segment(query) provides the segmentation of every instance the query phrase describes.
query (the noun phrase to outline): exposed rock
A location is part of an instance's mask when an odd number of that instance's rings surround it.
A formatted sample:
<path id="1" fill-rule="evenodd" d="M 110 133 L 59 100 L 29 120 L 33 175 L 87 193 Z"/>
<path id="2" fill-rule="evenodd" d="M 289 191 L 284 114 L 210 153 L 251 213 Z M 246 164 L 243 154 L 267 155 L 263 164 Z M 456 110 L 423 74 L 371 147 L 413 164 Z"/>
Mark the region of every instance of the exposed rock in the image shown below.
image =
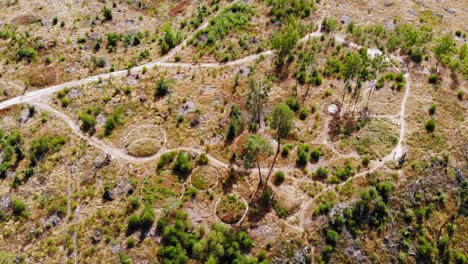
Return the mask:
<path id="1" fill-rule="evenodd" d="M 457 13 L 456 12 L 456 10 L 452 8 L 447 8 L 445 9 L 448 13 L 453 14 Z"/>
<path id="2" fill-rule="evenodd" d="M 11 205 L 11 197 L 7 194 L 2 194 L 4 195 L 0 196 L 0 213 L 5 213 L 10 209 Z"/>
<path id="3" fill-rule="evenodd" d="M 71 99 L 75 99 L 79 97 L 81 95 L 81 91 L 78 89 L 72 89 L 67 95 L 67 97 Z"/>
<path id="4" fill-rule="evenodd" d="M 351 21 L 352 20 L 351 17 L 347 16 L 348 15 L 343 15 L 340 20 L 341 23 L 345 25 L 349 24 Z"/>
<path id="5" fill-rule="evenodd" d="M 251 69 L 248 67 L 238 67 L 237 70 L 238 74 L 242 75 L 243 76 L 249 76 L 251 72 Z"/>
<path id="6" fill-rule="evenodd" d="M 121 250 L 121 248 L 119 244 L 113 244 L 115 245 L 111 245 L 111 252 L 114 254 L 116 254 L 120 252 Z"/>
<path id="7" fill-rule="evenodd" d="M 60 225 L 61 221 L 61 219 L 55 214 L 51 216 L 45 221 L 44 225 L 46 228 L 55 227 L 59 225 Z"/>
<path id="8" fill-rule="evenodd" d="M 335 104 L 330 104 L 327 109 L 330 114 L 336 114 L 338 110 L 338 106 Z"/>
<path id="9" fill-rule="evenodd" d="M 389 20 L 385 25 L 387 29 L 393 29 L 395 28 L 395 24 L 394 20 Z"/>
<path id="10" fill-rule="evenodd" d="M 20 119 L 20 123 L 23 124 L 27 123 L 31 116 L 30 115 L 29 109 L 27 108 L 25 109 L 21 112 Z"/>
<path id="11" fill-rule="evenodd" d="M 93 235 L 92 240 L 92 241 L 94 244 L 99 243 L 102 239 L 102 235 L 100 231 L 98 230 L 96 230 Z"/>
<path id="12" fill-rule="evenodd" d="M 132 86 L 137 85 L 139 81 L 139 76 L 137 75 L 129 75 L 126 79 L 127 85 Z"/>
<path id="13" fill-rule="evenodd" d="M 194 103 L 191 101 L 187 101 L 179 107 L 178 112 L 180 115 L 184 115 L 184 116 L 195 111 L 196 109 L 195 103 Z"/>
<path id="14" fill-rule="evenodd" d="M 174 75 L 173 75 L 172 79 L 176 81 L 182 81 L 186 76 L 186 74 L 182 73 L 178 73 Z"/>

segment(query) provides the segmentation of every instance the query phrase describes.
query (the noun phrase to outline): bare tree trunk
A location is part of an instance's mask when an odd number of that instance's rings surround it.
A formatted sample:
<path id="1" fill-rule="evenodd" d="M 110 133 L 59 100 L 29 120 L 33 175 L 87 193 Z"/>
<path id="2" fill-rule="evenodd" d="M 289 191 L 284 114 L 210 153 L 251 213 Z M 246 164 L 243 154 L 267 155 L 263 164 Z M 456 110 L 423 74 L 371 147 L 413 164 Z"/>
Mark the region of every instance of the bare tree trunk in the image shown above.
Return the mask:
<path id="1" fill-rule="evenodd" d="M 259 182 L 257 188 L 252 197 L 249 203 L 249 204 L 253 204 L 252 203 L 255 199 L 258 193 L 258 192 L 263 184 L 263 181 L 261 173 L 259 158 L 257 156 L 257 165 L 259 177 Z"/>
<path id="2" fill-rule="evenodd" d="M 280 151 L 280 146 L 281 140 L 279 137 L 277 140 L 278 142 L 276 154 L 275 153 L 274 159 L 271 166 L 265 182 L 264 186 L 267 186 L 273 170 L 275 164 Z"/>

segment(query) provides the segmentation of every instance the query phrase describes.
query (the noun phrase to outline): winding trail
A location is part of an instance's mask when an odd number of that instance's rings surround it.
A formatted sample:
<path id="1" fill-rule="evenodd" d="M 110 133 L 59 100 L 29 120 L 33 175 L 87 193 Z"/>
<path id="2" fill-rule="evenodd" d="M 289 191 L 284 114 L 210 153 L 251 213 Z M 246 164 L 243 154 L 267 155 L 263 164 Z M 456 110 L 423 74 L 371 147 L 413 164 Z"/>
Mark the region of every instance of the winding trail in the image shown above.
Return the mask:
<path id="1" fill-rule="evenodd" d="M 167 150 L 164 146 L 167 141 L 166 133 L 164 131 L 164 143 L 159 152 L 149 157 L 135 157 L 128 154 L 125 150 L 109 146 L 99 139 L 93 136 L 85 135 L 75 121 L 67 115 L 42 102 L 49 96 L 65 88 L 75 87 L 103 80 L 114 78 L 123 77 L 129 74 L 139 73 L 145 68 L 163 67 L 168 68 L 176 67 L 193 69 L 202 68 L 212 68 L 229 67 L 246 64 L 254 61 L 263 56 L 269 56 L 274 55 L 274 51 L 270 50 L 226 63 L 201 63 L 197 64 L 187 63 L 177 63 L 165 62 L 184 47 L 188 42 L 191 37 L 189 37 L 173 50 L 170 53 L 158 60 L 126 70 L 109 73 L 105 73 L 85 78 L 56 85 L 39 90 L 34 91 L 0 102 L 0 110 L 16 105 L 23 104 L 30 104 L 40 109 L 50 112 L 62 120 L 69 126 L 73 133 L 83 140 L 87 141 L 89 145 L 94 147 L 114 158 L 132 163 L 144 163 L 153 161 L 158 159 L 165 153 L 173 151 L 184 151 L 193 153 L 199 155 L 205 153 L 209 159 L 211 165 L 224 168 L 236 167 L 219 160 L 199 149 L 188 147 L 179 147 Z M 299 218 L 301 228 L 305 226 L 307 217 L 308 209 L 315 203 L 316 199 L 326 192 L 333 190 L 338 186 L 343 186 L 352 180 L 366 175 L 384 166 L 387 161 L 394 160 L 402 155 L 404 151 L 403 143 L 406 131 L 406 123 L 405 119 L 406 111 L 406 106 L 410 92 L 410 75 L 406 69 L 406 87 L 404 96 L 401 103 L 400 112 L 395 116 L 399 118 L 400 128 L 398 144 L 389 154 L 379 161 L 371 163 L 369 170 L 359 173 L 336 185 L 327 185 L 313 198 L 304 202 L 299 211 L 292 216 Z M 342 43 L 352 48 L 357 49 L 362 48 L 358 44 L 346 42 L 343 36 L 338 35 L 333 36 L 337 42 Z M 301 43 L 305 42 L 312 38 L 321 36 L 324 34 L 318 30 L 307 35 L 300 40 Z M 382 51 L 375 49 L 368 49 L 368 56 L 382 55 Z M 288 166 L 284 168 L 275 168 L 275 170 L 281 170 L 286 171 L 297 170 L 296 166 Z M 399 62 L 404 62 L 401 58 L 391 55 L 386 59 L 392 59 Z M 209 22 L 205 22 L 197 31 L 206 27 Z M 270 168 L 261 168 L 261 171 L 268 171 Z M 339 158 L 343 157 L 341 153 Z"/>

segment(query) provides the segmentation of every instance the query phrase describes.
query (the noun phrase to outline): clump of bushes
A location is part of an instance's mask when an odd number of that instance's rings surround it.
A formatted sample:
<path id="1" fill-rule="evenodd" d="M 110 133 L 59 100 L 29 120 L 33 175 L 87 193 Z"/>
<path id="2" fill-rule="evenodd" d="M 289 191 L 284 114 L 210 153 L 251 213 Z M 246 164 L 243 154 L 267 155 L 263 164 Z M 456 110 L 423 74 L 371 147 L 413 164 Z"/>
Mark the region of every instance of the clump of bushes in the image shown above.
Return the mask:
<path id="1" fill-rule="evenodd" d="M 163 33 L 164 35 L 162 39 L 160 41 L 161 52 L 162 54 L 166 54 L 167 53 L 177 45 L 180 41 L 182 37 L 183 36 L 177 35 L 175 34 L 173 30 L 169 24 L 166 24 L 163 29 Z"/>
<path id="2" fill-rule="evenodd" d="M 254 11 L 252 5 L 247 4 L 240 2 L 236 2 L 225 8 L 222 12 L 211 20 L 209 26 L 202 30 L 199 30 L 190 42 L 200 50 L 204 49 L 206 46 L 211 47 L 216 45 L 217 41 L 221 40 L 229 34 L 231 30 L 245 26 L 250 20 L 253 15 Z"/>
<path id="3" fill-rule="evenodd" d="M 16 198 L 12 200 L 12 206 L 13 214 L 18 216 L 23 214 L 26 210 L 26 204 L 22 201 Z"/>
<path id="4" fill-rule="evenodd" d="M 37 56 L 37 52 L 34 48 L 30 47 L 22 47 L 18 49 L 17 54 L 18 60 L 26 59 L 28 63 L 32 62 Z"/>
<path id="5" fill-rule="evenodd" d="M 60 135 L 55 137 L 46 136 L 42 136 L 37 138 L 32 141 L 31 145 L 30 154 L 29 154 L 31 162 L 33 165 L 44 158 L 46 154 L 54 153 L 60 150 L 63 145 L 67 142 L 67 140 L 64 135 Z"/>
<path id="6" fill-rule="evenodd" d="M 177 153 L 178 152 L 172 151 L 170 152 L 169 152 L 162 154 L 157 164 L 158 169 L 161 169 L 167 165 L 169 165 L 174 159 Z"/>
<path id="7" fill-rule="evenodd" d="M 153 224 L 155 220 L 155 213 L 154 208 L 150 205 L 146 205 L 139 216 L 136 214 L 131 214 L 128 219 L 127 229 L 130 233 L 140 228 L 146 230 L 148 230 Z"/>
<path id="8" fill-rule="evenodd" d="M 117 110 L 118 111 L 114 111 L 110 116 L 108 116 L 104 125 L 105 132 L 104 130 L 104 132 L 106 136 L 110 136 L 115 128 L 116 128 L 116 126 L 122 122 L 122 116 L 121 111 Z"/>
<path id="9" fill-rule="evenodd" d="M 177 155 L 176 160 L 173 167 L 173 170 L 177 173 L 183 176 L 186 176 L 192 171 L 193 167 L 192 163 L 191 163 L 189 155 L 182 152 L 179 152 Z"/>
<path id="10" fill-rule="evenodd" d="M 241 231 L 237 229 L 232 229 L 222 224 L 218 223 L 213 224 L 209 233 L 203 226 L 193 227 L 186 212 L 180 210 L 175 212 L 171 212 L 157 221 L 157 231 L 161 236 L 161 246 L 157 252 L 158 260 L 162 263 L 187 263 L 191 262 L 210 263 L 258 263 L 255 258 L 247 257 L 254 244 L 245 231 Z"/>

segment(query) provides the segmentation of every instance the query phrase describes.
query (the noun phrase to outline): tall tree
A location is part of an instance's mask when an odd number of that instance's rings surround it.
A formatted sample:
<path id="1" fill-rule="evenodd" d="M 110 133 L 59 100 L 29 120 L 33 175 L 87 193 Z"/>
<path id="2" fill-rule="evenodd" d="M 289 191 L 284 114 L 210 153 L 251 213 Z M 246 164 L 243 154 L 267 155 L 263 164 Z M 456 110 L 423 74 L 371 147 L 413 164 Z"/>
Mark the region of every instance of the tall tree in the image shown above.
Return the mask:
<path id="1" fill-rule="evenodd" d="M 259 181 L 257 188 L 253 196 L 251 202 L 255 198 L 257 194 L 263 183 L 263 180 L 261 172 L 260 164 L 260 160 L 267 158 L 273 154 L 273 149 L 270 141 L 259 135 L 251 135 L 248 139 L 245 145 L 244 153 L 243 158 L 244 156 L 244 163 L 245 167 L 249 168 L 253 167 L 253 163 L 255 163 L 258 169 Z"/>
<path id="2" fill-rule="evenodd" d="M 271 166 L 264 186 L 268 184 L 270 178 L 280 150 L 281 141 L 289 135 L 294 126 L 294 113 L 286 104 L 280 103 L 274 109 L 272 115 L 272 119 L 270 124 L 271 128 L 275 130 L 276 132 L 277 148 L 275 156 Z"/>
<path id="3" fill-rule="evenodd" d="M 248 98 L 246 104 L 247 108 L 249 109 L 252 114 L 252 122 L 258 123 L 258 128 L 260 128 L 261 120 L 264 106 L 268 99 L 269 94 L 271 87 L 271 82 L 266 78 L 260 81 L 256 81 L 253 77 L 250 81 Z"/>

